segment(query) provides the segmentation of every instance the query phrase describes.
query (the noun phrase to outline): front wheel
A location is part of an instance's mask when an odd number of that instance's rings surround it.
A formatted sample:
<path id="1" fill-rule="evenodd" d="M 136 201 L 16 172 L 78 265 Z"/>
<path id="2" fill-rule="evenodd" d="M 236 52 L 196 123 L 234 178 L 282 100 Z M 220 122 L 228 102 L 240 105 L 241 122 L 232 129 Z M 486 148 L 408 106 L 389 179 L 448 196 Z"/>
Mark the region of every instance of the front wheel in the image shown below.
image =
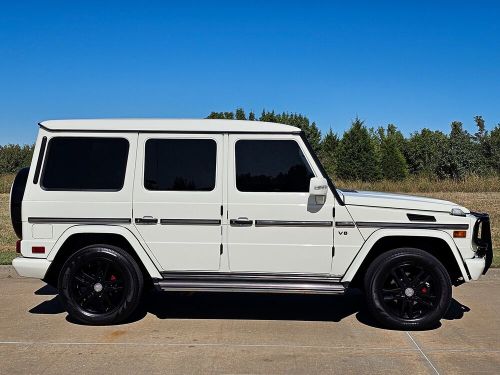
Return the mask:
<path id="1" fill-rule="evenodd" d="M 122 249 L 107 245 L 93 245 L 81 249 L 68 258 L 61 270 L 58 283 L 59 295 L 64 306 L 73 319 L 84 324 L 99 325 L 120 323 L 130 316 L 138 306 L 143 288 L 143 277 L 139 268 L 132 256 Z"/>
<path id="2" fill-rule="evenodd" d="M 395 329 L 426 329 L 435 326 L 446 312 L 450 304 L 452 296 L 450 276 L 442 264 L 432 255 L 419 249 L 409 248 L 399 248 L 385 253 L 376 258 L 368 268 L 365 278 L 365 289 L 368 307 L 373 316 L 384 326 Z"/>

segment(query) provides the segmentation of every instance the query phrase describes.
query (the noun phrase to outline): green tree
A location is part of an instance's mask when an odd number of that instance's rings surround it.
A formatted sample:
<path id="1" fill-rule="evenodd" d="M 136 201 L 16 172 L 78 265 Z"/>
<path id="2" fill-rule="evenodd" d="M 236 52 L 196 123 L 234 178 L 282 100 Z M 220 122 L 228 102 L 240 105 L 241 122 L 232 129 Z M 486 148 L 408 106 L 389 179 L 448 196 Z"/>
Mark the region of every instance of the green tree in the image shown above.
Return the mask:
<path id="1" fill-rule="evenodd" d="M 331 127 L 325 135 L 321 142 L 319 157 L 323 165 L 329 176 L 333 178 L 336 174 L 337 164 L 337 158 L 339 142 L 340 142 L 337 134 L 333 133 Z"/>
<path id="2" fill-rule="evenodd" d="M 419 132 L 415 132 L 411 134 L 408 140 L 406 140 L 403 152 L 408 165 L 410 174 L 420 174 L 430 176 L 435 175 L 439 161 L 442 157 L 448 142 L 446 135 L 439 131 L 434 131 L 424 128 Z"/>
<path id="3" fill-rule="evenodd" d="M 404 138 L 402 135 L 393 124 L 389 124 L 386 132 L 383 128 L 379 128 L 380 140 L 381 164 L 382 175 L 385 179 L 392 180 L 402 180 L 408 176 L 408 166 L 402 151 L 404 143 Z"/>
<path id="4" fill-rule="evenodd" d="M 439 177 L 446 178 L 460 179 L 465 177 L 466 175 L 480 172 L 484 167 L 478 157 L 478 146 L 473 142 L 473 138 L 467 131 L 463 129 L 463 124 L 457 120 L 451 123 L 451 130 L 448 141 L 441 158 L 438 163 L 436 172 Z"/>
<path id="5" fill-rule="evenodd" d="M 13 173 L 17 172 L 20 168 L 26 167 L 30 165 L 34 149 L 34 145 L 22 145 L 24 146 L 9 144 L 10 145 L 0 146 L 0 173 Z"/>
<path id="6" fill-rule="evenodd" d="M 211 112 L 207 117 L 207 119 L 233 119 L 235 118 L 235 114 L 232 112 Z"/>
<path id="7" fill-rule="evenodd" d="M 249 112 L 248 120 L 251 121 L 255 121 L 256 117 L 255 118 L 255 113 L 252 111 Z"/>
<path id="8" fill-rule="evenodd" d="M 381 173 L 380 166 L 375 144 L 368 130 L 360 119 L 356 118 L 352 123 L 350 129 L 345 132 L 339 145 L 339 150 L 337 163 L 337 174 L 339 178 L 347 180 L 354 180 L 373 181 L 381 178 Z"/>
<path id="9" fill-rule="evenodd" d="M 500 123 L 491 131 L 490 135 L 491 155 L 489 160 L 489 164 L 491 168 L 495 173 L 500 174 Z"/>
<path id="10" fill-rule="evenodd" d="M 246 120 L 246 116 L 245 111 L 241 108 L 237 108 L 236 111 L 235 118 L 238 120 Z"/>

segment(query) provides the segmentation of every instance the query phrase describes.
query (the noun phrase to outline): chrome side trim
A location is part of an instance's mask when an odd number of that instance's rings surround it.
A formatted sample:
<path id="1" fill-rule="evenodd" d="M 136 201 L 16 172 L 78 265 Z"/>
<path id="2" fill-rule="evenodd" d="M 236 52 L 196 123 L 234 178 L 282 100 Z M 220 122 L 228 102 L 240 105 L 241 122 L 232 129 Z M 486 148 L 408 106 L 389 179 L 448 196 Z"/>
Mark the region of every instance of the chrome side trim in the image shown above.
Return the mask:
<path id="1" fill-rule="evenodd" d="M 289 284 L 267 282 L 263 283 L 239 282 L 235 283 L 227 282 L 194 282 L 172 281 L 162 281 L 155 282 L 155 286 L 162 291 L 187 291 L 210 292 L 241 292 L 264 293 L 296 293 L 319 294 L 344 294 L 345 290 L 344 286 L 340 284 L 331 285 L 323 284 L 301 284 L 297 283 Z"/>
<path id="2" fill-rule="evenodd" d="M 130 224 L 132 219 L 128 218 L 76 218 L 38 217 L 29 217 L 27 222 L 36 224 L 36 223 L 59 224 Z"/>
<path id="3" fill-rule="evenodd" d="M 230 272 L 208 271 L 165 271 L 160 273 L 164 279 L 195 279 L 200 280 L 221 279 L 244 280 L 269 280 L 292 281 L 302 281 L 313 282 L 317 281 L 336 282 L 340 281 L 342 277 L 333 276 L 329 274 L 288 273 L 278 273 L 256 272 Z"/>
<path id="4" fill-rule="evenodd" d="M 351 221 L 338 221 L 340 222 L 335 222 L 335 226 L 337 227 L 348 228 L 353 228 L 355 227 L 355 223 Z"/>
<path id="5" fill-rule="evenodd" d="M 221 220 L 219 219 L 161 219 L 160 222 L 161 225 L 221 225 Z"/>
<path id="6" fill-rule="evenodd" d="M 165 291 L 193 291 L 216 292 L 253 292 L 276 293 L 299 293 L 322 294 L 340 294 L 344 293 L 346 287 L 340 283 L 340 278 L 327 275 L 291 274 L 243 273 L 218 272 L 162 272 L 163 279 L 156 280 L 155 284 L 158 289 Z"/>
<path id="7" fill-rule="evenodd" d="M 435 223 L 403 223 L 381 222 L 356 222 L 356 226 L 360 228 L 390 228 L 421 229 L 436 229 L 459 230 L 466 230 L 469 228 L 469 224 L 457 224 Z"/>
<path id="8" fill-rule="evenodd" d="M 255 220 L 255 226 L 274 226 L 297 227 L 329 227 L 333 226 L 333 221 L 292 221 L 270 220 Z"/>

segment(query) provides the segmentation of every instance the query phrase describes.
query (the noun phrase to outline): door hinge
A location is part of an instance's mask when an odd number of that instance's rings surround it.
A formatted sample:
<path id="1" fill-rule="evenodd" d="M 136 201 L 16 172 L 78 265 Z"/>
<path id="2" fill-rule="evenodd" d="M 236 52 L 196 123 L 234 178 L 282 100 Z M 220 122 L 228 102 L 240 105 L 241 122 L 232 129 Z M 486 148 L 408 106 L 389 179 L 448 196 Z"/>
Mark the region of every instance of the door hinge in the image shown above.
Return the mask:
<path id="1" fill-rule="evenodd" d="M 332 210 L 332 217 L 336 218 L 335 217 L 335 207 L 333 207 Z"/>
<path id="2" fill-rule="evenodd" d="M 335 255 L 335 248 L 336 247 L 332 246 L 332 259 Z"/>
<path id="3" fill-rule="evenodd" d="M 223 205 L 221 205 L 220 208 L 220 216 L 223 216 Z"/>
<path id="4" fill-rule="evenodd" d="M 223 245 L 221 242 L 220 247 L 220 255 L 224 254 L 223 253 Z"/>

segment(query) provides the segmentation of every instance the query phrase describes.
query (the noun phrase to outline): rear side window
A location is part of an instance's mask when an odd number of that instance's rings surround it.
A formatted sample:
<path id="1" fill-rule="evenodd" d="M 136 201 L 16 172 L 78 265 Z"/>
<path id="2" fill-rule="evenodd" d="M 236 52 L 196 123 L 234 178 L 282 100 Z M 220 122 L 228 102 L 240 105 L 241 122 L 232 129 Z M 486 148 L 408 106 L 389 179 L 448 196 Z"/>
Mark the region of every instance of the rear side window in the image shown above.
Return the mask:
<path id="1" fill-rule="evenodd" d="M 126 139 L 120 138 L 78 137 L 55 137 L 49 141 L 41 184 L 45 190 L 90 191 L 117 191 L 122 189 L 124 183 L 129 147 L 129 143 Z"/>
<path id="2" fill-rule="evenodd" d="M 314 176 L 298 144 L 292 140 L 240 140 L 236 142 L 236 183 L 238 191 L 247 192 L 309 192 L 310 179 Z"/>
<path id="3" fill-rule="evenodd" d="M 146 142 L 145 155 L 145 168 L 144 185 L 147 190 L 164 191 L 210 191 L 215 188 L 216 174 L 216 141 L 209 139 L 150 139 Z"/>

